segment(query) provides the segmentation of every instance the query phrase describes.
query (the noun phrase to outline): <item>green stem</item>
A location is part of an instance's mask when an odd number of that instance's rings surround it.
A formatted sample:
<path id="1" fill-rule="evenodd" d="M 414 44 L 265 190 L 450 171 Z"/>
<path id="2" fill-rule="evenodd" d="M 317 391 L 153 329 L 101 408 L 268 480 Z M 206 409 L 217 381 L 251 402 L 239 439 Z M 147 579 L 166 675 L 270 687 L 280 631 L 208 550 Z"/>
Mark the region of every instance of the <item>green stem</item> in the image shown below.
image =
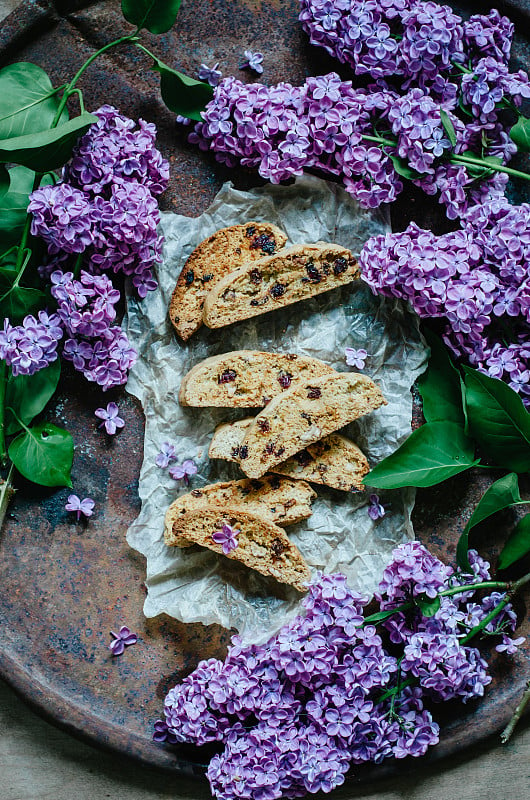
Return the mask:
<path id="1" fill-rule="evenodd" d="M 501 740 L 503 744 L 508 742 L 512 734 L 526 707 L 530 701 L 530 678 L 526 683 L 526 684 L 522 699 L 517 706 L 512 717 L 507 725 L 501 733 Z"/>
<path id="2" fill-rule="evenodd" d="M 11 464 L 7 477 L 0 482 L 0 530 L 2 528 L 8 505 L 15 493 L 14 489 L 11 482 L 14 469 L 14 465 Z"/>
<path id="3" fill-rule="evenodd" d="M 7 381 L 7 364 L 5 360 L 1 360 L 0 363 L 0 462 L 3 467 L 5 465 L 7 454 L 5 438 L 5 411 L 4 406 Z"/>
<path id="4" fill-rule="evenodd" d="M 119 38 L 109 43 L 91 55 L 81 67 L 67 86 L 65 90 L 51 127 L 53 128 L 57 126 L 63 111 L 70 96 L 73 92 L 76 84 L 86 70 L 92 63 L 98 57 L 112 48 L 127 41 L 136 41 L 138 30 L 133 33 Z"/>
<path id="5" fill-rule="evenodd" d="M 470 166 L 478 166 L 490 170 L 503 173 L 526 180 L 530 180 L 530 174 L 505 166 L 492 164 L 481 159 L 467 156 L 453 154 L 448 160 L 450 163 L 459 164 Z"/>

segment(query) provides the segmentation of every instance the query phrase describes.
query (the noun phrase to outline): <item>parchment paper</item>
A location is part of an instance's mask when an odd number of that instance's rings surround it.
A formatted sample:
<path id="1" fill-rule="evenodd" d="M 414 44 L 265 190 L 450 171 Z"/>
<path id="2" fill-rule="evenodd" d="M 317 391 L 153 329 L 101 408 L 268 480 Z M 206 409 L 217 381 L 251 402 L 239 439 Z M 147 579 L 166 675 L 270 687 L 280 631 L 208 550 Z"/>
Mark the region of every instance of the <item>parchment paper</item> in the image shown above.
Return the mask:
<path id="1" fill-rule="evenodd" d="M 292 244 L 322 240 L 334 241 L 358 253 L 367 237 L 389 230 L 388 221 L 380 212 L 365 212 L 341 187 L 306 175 L 288 187 L 267 185 L 250 191 L 236 191 L 230 183 L 225 184 L 208 209 L 198 219 L 164 213 L 160 224 L 165 238 L 164 262 L 158 274 L 160 289 L 140 302 L 129 296 L 125 330 L 140 354 L 126 388 L 142 401 L 146 419 L 144 457 L 139 484 L 142 512 L 128 530 L 127 542 L 147 557 L 147 596 L 143 610 L 148 618 L 164 612 L 185 622 L 217 623 L 238 630 L 244 638 L 263 642 L 298 610 L 300 594 L 199 546 L 185 549 L 166 547 L 163 541 L 163 514 L 176 496 L 207 483 L 244 477 L 235 464 L 207 459 L 208 446 L 216 424 L 249 415 L 248 410 L 182 408 L 177 401 L 182 376 L 194 365 L 208 356 L 236 349 L 260 349 L 317 356 L 341 372 L 349 370 L 344 358 L 344 347 L 363 348 L 369 353 L 364 372 L 377 380 L 389 404 L 347 427 L 346 431 L 366 453 L 372 465 L 393 451 L 410 432 L 411 410 L 410 386 L 426 365 L 426 354 L 413 316 L 399 302 L 375 298 L 363 283 L 334 290 L 311 300 L 212 332 L 204 327 L 185 344 L 179 343 L 166 316 L 169 300 L 184 261 L 198 243 L 221 227 L 252 220 L 269 220 L 284 229 Z M 316 486 L 318 493 L 311 518 L 286 530 L 314 571 L 345 572 L 352 587 L 371 594 L 395 545 L 413 536 L 410 516 L 414 499 L 413 489 L 381 494 L 387 515 L 374 523 L 367 514 L 368 492 L 349 494 Z M 155 465 L 155 456 L 166 439 L 176 445 L 179 462 L 191 457 L 199 467 L 188 488 Z"/>

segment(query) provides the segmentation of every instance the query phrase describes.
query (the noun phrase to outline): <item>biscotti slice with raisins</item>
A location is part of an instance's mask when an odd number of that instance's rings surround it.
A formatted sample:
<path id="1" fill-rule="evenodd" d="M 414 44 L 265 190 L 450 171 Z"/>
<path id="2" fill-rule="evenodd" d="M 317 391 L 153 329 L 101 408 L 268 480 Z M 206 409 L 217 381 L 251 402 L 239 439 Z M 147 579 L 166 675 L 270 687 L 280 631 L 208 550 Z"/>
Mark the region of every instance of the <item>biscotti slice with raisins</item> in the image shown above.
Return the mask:
<path id="1" fill-rule="evenodd" d="M 278 227 L 270 223 L 253 221 L 245 224 L 236 225 L 219 230 L 198 245 L 188 258 L 181 272 L 172 296 L 169 308 L 169 317 L 178 335 L 185 341 L 202 326 L 203 303 L 207 293 L 220 279 L 246 262 L 256 260 L 274 253 L 285 245 L 287 237 Z"/>
<path id="2" fill-rule="evenodd" d="M 360 491 L 364 488 L 362 481 L 370 468 L 366 457 L 357 445 L 348 438 L 336 433 L 325 437 L 271 468 L 272 472 L 304 482 L 314 483 L 349 492 Z M 247 418 L 236 422 L 222 424 L 216 428 L 209 449 L 209 457 L 242 463 L 247 453 L 243 445 L 245 434 L 254 418 Z"/>
<path id="3" fill-rule="evenodd" d="M 288 538 L 282 528 L 259 516 L 238 508 L 221 508 L 207 505 L 196 510 L 189 511 L 179 517 L 173 524 L 173 533 L 175 538 L 182 538 L 207 548 L 230 559 L 236 560 L 266 576 L 271 576 L 281 583 L 290 585 L 302 592 L 308 591 L 306 585 L 310 578 L 310 569 L 298 549 Z M 228 551 L 223 549 L 223 544 L 213 539 L 213 534 L 223 531 L 224 526 L 229 526 L 237 543 L 236 547 Z"/>
<path id="4" fill-rule="evenodd" d="M 179 401 L 183 406 L 206 407 L 233 407 L 262 408 L 275 396 L 294 386 L 300 385 L 305 381 L 314 380 L 326 374 L 336 374 L 334 369 L 318 359 L 294 354 L 281 354 L 259 351 L 241 350 L 226 353 L 206 359 L 192 368 L 183 379 L 179 394 Z"/>
<path id="5" fill-rule="evenodd" d="M 203 321 L 209 328 L 217 328 L 292 304 L 349 283 L 359 278 L 360 272 L 358 264 L 350 251 L 336 244 L 319 242 L 315 244 L 297 245 L 283 250 L 272 256 L 265 257 L 253 263 L 246 263 L 219 281 L 208 293 L 204 304 Z"/>
<path id="6" fill-rule="evenodd" d="M 354 420 L 384 405 L 386 401 L 379 388 L 369 377 L 356 373 L 337 373 L 286 391 L 273 399 L 253 420 L 247 430 L 242 444 L 247 457 L 240 462 L 243 472 L 253 478 L 257 478 L 274 468 L 279 463 Z"/>
<path id="7" fill-rule="evenodd" d="M 167 545 L 188 546 L 193 543 L 181 537 L 175 537 L 173 531 L 174 522 L 181 516 L 193 510 L 198 510 L 206 505 L 221 507 L 240 507 L 244 510 L 257 515 L 279 526 L 287 526 L 308 518 L 312 514 L 311 503 L 316 494 L 308 483 L 274 475 L 267 475 L 260 479 L 246 479 L 212 484 L 196 489 L 179 497 L 171 504 L 166 512 L 164 538 Z"/>

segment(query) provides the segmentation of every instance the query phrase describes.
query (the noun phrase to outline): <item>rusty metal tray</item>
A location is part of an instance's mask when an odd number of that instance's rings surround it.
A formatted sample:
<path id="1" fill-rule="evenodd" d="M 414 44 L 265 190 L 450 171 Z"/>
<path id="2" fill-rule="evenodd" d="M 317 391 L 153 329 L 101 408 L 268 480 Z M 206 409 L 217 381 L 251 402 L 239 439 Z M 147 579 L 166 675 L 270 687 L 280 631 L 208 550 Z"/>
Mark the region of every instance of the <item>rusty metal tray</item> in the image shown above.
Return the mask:
<path id="1" fill-rule="evenodd" d="M 223 656 L 230 633 L 215 626 L 185 625 L 165 616 L 147 621 L 143 615 L 145 561 L 125 544 L 125 531 L 140 509 L 137 488 L 142 455 L 143 415 L 138 403 L 125 393 L 119 400 L 126 427 L 110 444 L 96 427 L 95 408 L 101 404 L 101 395 L 72 373 L 64 375 L 50 419 L 71 429 L 76 445 L 73 472 L 75 492 L 96 500 L 96 512 L 87 525 L 75 523 L 64 507 L 69 489 L 48 491 L 21 480 L 0 538 L 0 675 L 37 711 L 72 734 L 153 767 L 189 775 L 204 775 L 198 748 L 171 748 L 152 743 L 152 723 L 160 716 L 166 692 L 205 656 Z M 237 74 L 242 51 L 249 47 L 264 51 L 267 82 L 302 82 L 306 76 L 337 69 L 336 63 L 309 45 L 297 20 L 298 0 L 184 0 L 175 29 L 161 37 L 152 37 L 151 48 L 169 63 L 193 75 L 201 62 L 221 62 L 225 74 Z M 256 176 L 226 170 L 186 143 L 172 116 L 160 102 L 156 82 L 142 54 L 118 48 L 92 65 L 82 84 L 88 109 L 110 102 L 132 117 L 142 116 L 157 123 L 161 150 L 171 160 L 171 185 L 163 200 L 164 208 L 193 216 L 204 210 L 223 181 L 229 178 L 242 187 L 256 182 Z M 0 25 L 0 66 L 16 60 L 31 60 L 46 68 L 56 85 L 64 82 L 91 52 L 123 31 L 118 2 L 25 2 Z M 529 649 L 518 655 L 513 667 L 500 659 L 493 661 L 494 684 L 481 702 L 444 709 L 441 742 L 422 762 L 453 754 L 499 730 L 506 723 L 522 691 L 530 662 Z M 485 487 L 485 478 L 467 474 L 419 494 L 414 523 L 419 537 L 436 553 L 452 561 L 459 531 Z M 402 227 L 413 212 L 421 223 L 440 224 L 440 211 L 425 217 L 424 199 L 412 194 L 393 209 L 395 224 Z M 124 623 L 139 634 L 139 643 L 115 659 L 108 649 L 109 631 Z M 508 9 L 522 30 L 529 30 L 525 1 Z M 519 67 L 530 62 L 528 41 L 518 40 L 514 51 Z M 399 770 L 395 764 L 361 772 L 369 780 Z M 483 527 L 481 537 L 487 556 L 495 533 Z M 521 606 L 522 634 L 530 631 L 528 612 Z M 511 511 L 501 520 L 509 525 Z"/>

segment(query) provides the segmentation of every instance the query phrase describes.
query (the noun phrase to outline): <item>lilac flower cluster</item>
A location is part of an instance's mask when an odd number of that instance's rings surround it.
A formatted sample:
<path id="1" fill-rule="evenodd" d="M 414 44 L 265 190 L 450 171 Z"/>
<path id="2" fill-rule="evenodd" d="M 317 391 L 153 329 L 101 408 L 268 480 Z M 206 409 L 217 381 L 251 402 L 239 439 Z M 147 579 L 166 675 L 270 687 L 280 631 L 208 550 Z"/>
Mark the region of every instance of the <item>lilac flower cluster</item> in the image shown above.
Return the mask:
<path id="1" fill-rule="evenodd" d="M 79 280 L 74 278 L 73 273 L 56 270 L 50 276 L 52 295 L 57 302 L 57 313 L 65 333 L 63 349 L 63 357 L 67 360 L 90 381 L 98 383 L 105 390 L 126 383 L 129 370 L 136 360 L 137 353 L 130 345 L 126 336 L 119 326 L 110 324 L 116 319 L 115 305 L 121 295 L 106 275 L 93 275 L 82 269 Z"/>
<path id="2" fill-rule="evenodd" d="M 530 82 L 525 72 L 510 73 L 507 66 L 514 26 L 496 11 L 464 21 L 447 7 L 417 0 L 367 0 L 356 5 L 344 0 L 302 0 L 301 19 L 313 42 L 321 45 L 341 61 L 351 64 L 357 74 L 369 74 L 378 82 L 363 89 L 354 89 L 351 81 L 341 81 L 335 73 L 308 79 L 301 88 L 285 83 L 270 87 L 258 84 L 246 85 L 230 77 L 221 81 L 189 140 L 204 149 L 213 149 L 218 160 L 232 166 L 239 163 L 257 169 L 264 178 L 276 183 L 311 169 L 342 178 L 346 189 L 363 205 L 371 208 L 394 200 L 403 189 L 403 175 L 446 206 L 448 218 L 455 219 L 474 204 L 503 195 L 508 176 L 495 170 L 477 172 L 457 159 L 470 154 L 482 159 L 495 158 L 504 165 L 517 149 L 507 134 L 507 113 L 513 122 L 513 110 L 530 96 Z"/>
<path id="3" fill-rule="evenodd" d="M 63 335 L 59 314 L 48 314 L 45 310 L 38 312 L 38 319 L 31 315 L 27 315 L 20 326 L 12 326 L 6 317 L 3 328 L 0 332 L 0 359 L 4 359 L 11 368 L 13 375 L 31 375 L 49 365 L 57 359 L 57 346 Z"/>
<path id="4" fill-rule="evenodd" d="M 482 156 L 499 158 L 504 164 L 517 149 L 499 122 L 463 122 L 454 111 L 458 98 L 442 102 L 424 89 L 412 88 L 402 95 L 385 85 L 356 89 L 350 81 L 342 81 L 336 73 L 321 76 L 308 78 L 300 88 L 284 83 L 271 87 L 255 83 L 250 85 L 229 77 L 220 82 L 203 114 L 204 121 L 196 125 L 188 140 L 205 150 L 214 150 L 216 159 L 231 166 L 239 164 L 257 169 L 261 176 L 276 184 L 308 169 L 340 177 L 345 187 L 363 206 L 372 208 L 395 200 L 403 189 L 403 165 L 407 166 L 409 178 L 429 195 L 438 195 L 451 219 L 463 213 L 467 207 L 488 197 L 501 197 L 508 177 L 500 173 L 487 174 L 478 181 L 465 166 L 447 161 L 453 155 L 462 155 L 478 147 Z M 442 109 L 453 127 L 457 144 L 451 145 L 441 114 Z"/>
<path id="5" fill-rule="evenodd" d="M 132 283 L 141 298 L 156 287 L 152 267 L 161 261 L 162 240 L 157 234 L 159 214 L 156 196 L 166 190 L 169 174 L 169 165 L 154 145 L 156 134 L 155 126 L 140 119 L 136 131 L 134 121 L 122 115 L 112 106 L 105 105 L 95 112 L 98 120 L 79 141 L 74 150 L 72 159 L 64 169 L 61 183 L 37 189 L 31 196 L 28 209 L 32 216 L 31 234 L 43 238 L 53 259 L 48 274 L 70 254 L 83 254 L 83 266 L 91 273 L 119 272 L 132 277 Z"/>
<path id="6" fill-rule="evenodd" d="M 472 207 L 462 222 L 461 229 L 438 237 L 412 223 L 404 232 L 374 237 L 365 244 L 359 259 L 363 277 L 375 293 L 407 299 L 419 317 L 445 318 L 444 340 L 455 355 L 492 377 L 504 380 L 530 405 L 530 203 L 514 207 L 504 198 Z"/>
<path id="7" fill-rule="evenodd" d="M 457 697 L 464 701 L 482 695 L 491 678 L 477 648 L 467 645 L 466 634 L 499 602 L 500 594 L 472 603 L 473 589 L 442 598 L 440 607 L 432 617 L 423 616 L 415 599 L 425 600 L 489 576 L 488 566 L 474 551 L 470 553 L 473 575 L 459 575 L 432 556 L 421 544 L 413 541 L 397 548 L 380 584 L 377 597 L 382 610 L 396 608 L 396 612 L 382 621 L 380 631 L 365 614 L 367 599 L 350 589 L 343 574 L 320 576 L 310 585 L 301 613 L 264 645 L 246 644 L 234 636 L 225 661 L 211 659 L 200 662 L 195 670 L 169 692 L 164 703 L 165 723 L 157 722 L 156 741 L 168 740 L 198 744 L 219 743 L 223 748 L 210 762 L 207 773 L 214 796 L 227 800 L 231 798 L 292 798 L 322 790 L 327 792 L 340 785 L 351 766 L 392 757 L 420 756 L 439 739 L 439 727 L 426 706 L 431 702 Z M 505 634 L 516 625 L 513 609 L 508 605 L 487 627 L 504 638 L 499 648 L 512 653 L 518 645 Z"/>

